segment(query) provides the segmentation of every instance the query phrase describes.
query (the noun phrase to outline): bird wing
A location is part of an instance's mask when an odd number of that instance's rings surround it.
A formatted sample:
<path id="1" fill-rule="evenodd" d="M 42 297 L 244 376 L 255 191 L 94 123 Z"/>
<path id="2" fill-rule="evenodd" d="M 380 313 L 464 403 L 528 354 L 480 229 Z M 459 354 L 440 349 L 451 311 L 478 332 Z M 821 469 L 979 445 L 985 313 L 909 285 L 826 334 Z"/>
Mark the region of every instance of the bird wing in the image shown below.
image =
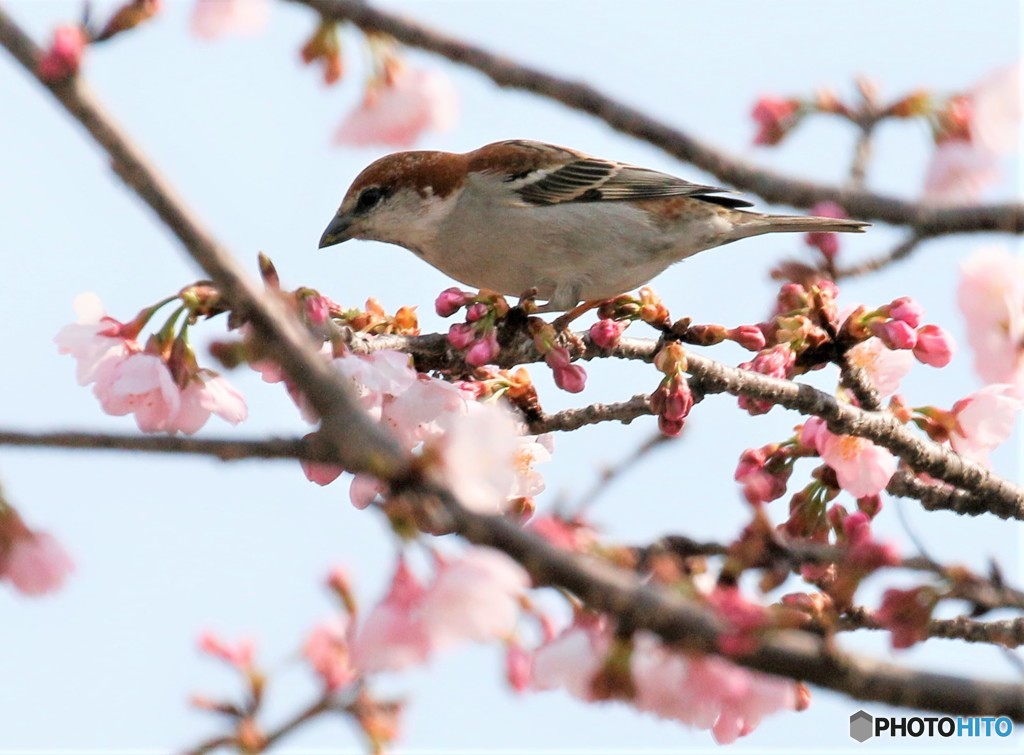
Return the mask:
<path id="1" fill-rule="evenodd" d="M 726 189 L 693 183 L 662 172 L 581 154 L 568 149 L 534 142 L 509 142 L 504 145 L 530 151 L 534 156 L 533 165 L 510 175 L 505 179 L 525 202 L 535 205 L 551 205 L 568 202 L 612 201 L 687 196 L 731 208 L 753 206 L 750 202 L 730 196 L 720 196 Z"/>

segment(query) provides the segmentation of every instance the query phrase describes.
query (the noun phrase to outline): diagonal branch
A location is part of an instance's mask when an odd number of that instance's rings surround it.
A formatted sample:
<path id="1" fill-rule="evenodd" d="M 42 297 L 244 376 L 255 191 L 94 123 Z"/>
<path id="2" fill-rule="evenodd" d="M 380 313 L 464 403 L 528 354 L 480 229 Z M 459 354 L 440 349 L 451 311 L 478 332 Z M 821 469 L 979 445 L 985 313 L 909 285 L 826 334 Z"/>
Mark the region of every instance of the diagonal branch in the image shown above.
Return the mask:
<path id="1" fill-rule="evenodd" d="M 758 195 L 768 202 L 808 208 L 821 201 L 830 200 L 839 204 L 853 217 L 915 227 L 918 235 L 924 237 L 957 232 L 1000 231 L 1024 234 L 1024 206 L 1010 203 L 996 205 L 942 209 L 875 194 L 855 188 L 843 188 L 797 179 L 741 161 L 679 129 L 674 128 L 605 95 L 587 84 L 565 80 L 500 56 L 395 14 L 374 8 L 362 0 L 289 0 L 308 6 L 325 17 L 353 23 L 365 32 L 384 32 L 406 45 L 431 51 L 455 63 L 476 69 L 500 86 L 525 90 L 599 118 L 616 130 L 652 144 L 671 155 L 706 171 L 732 186 Z"/>

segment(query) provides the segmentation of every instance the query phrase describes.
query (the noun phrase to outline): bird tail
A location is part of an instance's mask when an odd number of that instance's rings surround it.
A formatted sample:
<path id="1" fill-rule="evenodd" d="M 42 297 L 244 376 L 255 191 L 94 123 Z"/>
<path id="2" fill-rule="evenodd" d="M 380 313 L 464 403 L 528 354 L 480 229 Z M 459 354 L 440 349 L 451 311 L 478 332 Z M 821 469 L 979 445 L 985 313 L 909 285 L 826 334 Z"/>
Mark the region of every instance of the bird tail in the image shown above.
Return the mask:
<path id="1" fill-rule="evenodd" d="M 770 233 L 787 232 L 845 232 L 862 233 L 871 223 L 850 219 L 832 218 L 812 216 L 771 215 L 747 212 L 738 213 L 744 217 L 735 219 L 734 232 L 737 238 L 743 238 Z"/>

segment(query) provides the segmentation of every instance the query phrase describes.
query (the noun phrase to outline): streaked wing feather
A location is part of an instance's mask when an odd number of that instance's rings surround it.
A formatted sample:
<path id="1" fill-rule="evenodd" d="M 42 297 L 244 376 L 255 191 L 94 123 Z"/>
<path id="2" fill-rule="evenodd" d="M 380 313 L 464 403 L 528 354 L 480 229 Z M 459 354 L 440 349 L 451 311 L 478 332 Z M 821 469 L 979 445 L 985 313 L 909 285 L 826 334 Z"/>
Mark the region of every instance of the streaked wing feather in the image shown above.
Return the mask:
<path id="1" fill-rule="evenodd" d="M 752 206 L 750 202 L 733 197 L 718 195 L 727 190 L 711 186 L 695 184 L 661 172 L 590 157 L 584 157 L 568 163 L 554 171 L 535 171 L 535 180 L 528 180 L 515 190 L 525 201 L 537 205 L 550 205 L 564 202 L 643 199 L 679 196 L 688 196 L 732 208 Z"/>

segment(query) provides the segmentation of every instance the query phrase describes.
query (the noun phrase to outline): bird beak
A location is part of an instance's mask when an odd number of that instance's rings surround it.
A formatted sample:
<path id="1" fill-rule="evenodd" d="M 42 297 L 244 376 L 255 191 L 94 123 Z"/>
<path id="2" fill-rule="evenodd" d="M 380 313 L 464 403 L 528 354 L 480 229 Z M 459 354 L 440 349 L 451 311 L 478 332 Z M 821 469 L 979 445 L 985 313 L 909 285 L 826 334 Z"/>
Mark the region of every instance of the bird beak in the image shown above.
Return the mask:
<path id="1" fill-rule="evenodd" d="M 351 225 L 350 219 L 345 215 L 338 214 L 329 223 L 322 235 L 319 244 L 320 249 L 344 242 L 352 237 L 348 232 Z"/>

